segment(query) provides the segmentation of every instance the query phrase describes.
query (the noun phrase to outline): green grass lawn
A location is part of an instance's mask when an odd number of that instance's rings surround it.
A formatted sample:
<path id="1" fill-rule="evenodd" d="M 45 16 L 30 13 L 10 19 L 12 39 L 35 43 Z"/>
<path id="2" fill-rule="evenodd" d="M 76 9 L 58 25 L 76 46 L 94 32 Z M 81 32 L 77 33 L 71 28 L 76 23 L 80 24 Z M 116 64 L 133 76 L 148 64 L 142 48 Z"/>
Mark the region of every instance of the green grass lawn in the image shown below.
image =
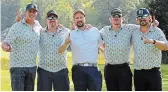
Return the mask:
<path id="1" fill-rule="evenodd" d="M 0 54 L 1 64 L 1 82 L 0 86 L 2 91 L 11 91 L 10 79 L 9 66 L 9 53 L 3 52 L 0 48 L 1 56 Z M 164 91 L 168 91 L 168 65 L 164 64 L 163 63 L 161 67 L 162 75 L 162 82 L 163 86 L 162 84 L 163 87 L 162 87 Z M 71 53 L 69 53 L 71 52 L 67 53 L 68 59 L 68 64 L 69 62 L 68 66 L 69 72 L 70 86 L 70 90 L 73 90 L 73 85 L 71 77 L 71 68 L 72 66 Z M 99 57 L 99 67 L 102 73 L 103 76 L 104 74 L 104 58 L 102 54 L 100 54 Z M 103 85 L 102 90 L 105 91 L 106 91 L 106 86 L 104 80 L 104 75 L 103 77 Z M 131 65 L 131 69 L 133 70 L 133 65 Z M 35 85 L 35 91 L 37 87 L 37 86 L 38 85 Z M 37 84 L 37 77 L 35 83 L 36 84 Z M 132 59 L 132 54 L 131 57 Z M 134 91 L 134 88 L 133 89 Z"/>

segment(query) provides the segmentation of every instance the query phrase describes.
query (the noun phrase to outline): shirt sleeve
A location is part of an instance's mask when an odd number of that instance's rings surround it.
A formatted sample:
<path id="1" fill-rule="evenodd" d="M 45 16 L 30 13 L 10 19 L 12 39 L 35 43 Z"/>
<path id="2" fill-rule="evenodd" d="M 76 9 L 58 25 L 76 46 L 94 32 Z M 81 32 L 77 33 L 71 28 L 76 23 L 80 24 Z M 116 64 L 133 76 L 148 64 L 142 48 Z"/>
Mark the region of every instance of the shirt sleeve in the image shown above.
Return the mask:
<path id="1" fill-rule="evenodd" d="M 4 40 L 6 37 L 10 29 L 11 28 L 6 28 L 5 30 L 1 32 L 1 41 L 5 41 Z"/>
<path id="2" fill-rule="evenodd" d="M 103 36 L 104 28 L 103 28 L 99 31 L 100 33 L 101 38 L 103 41 Z"/>
<path id="3" fill-rule="evenodd" d="M 103 43 L 103 42 L 100 32 L 96 27 L 95 29 L 98 33 L 98 44 L 100 47 Z"/>
<path id="4" fill-rule="evenodd" d="M 164 41 L 166 44 L 167 42 L 165 35 L 161 29 L 160 28 L 156 28 L 157 30 L 155 31 L 159 33 L 157 33 L 158 39 L 155 40 Z"/>
<path id="5" fill-rule="evenodd" d="M 13 44 L 17 36 L 17 30 L 15 26 L 12 26 L 9 31 L 5 39 L 4 38 L 4 42 L 7 42 L 9 44 Z"/>

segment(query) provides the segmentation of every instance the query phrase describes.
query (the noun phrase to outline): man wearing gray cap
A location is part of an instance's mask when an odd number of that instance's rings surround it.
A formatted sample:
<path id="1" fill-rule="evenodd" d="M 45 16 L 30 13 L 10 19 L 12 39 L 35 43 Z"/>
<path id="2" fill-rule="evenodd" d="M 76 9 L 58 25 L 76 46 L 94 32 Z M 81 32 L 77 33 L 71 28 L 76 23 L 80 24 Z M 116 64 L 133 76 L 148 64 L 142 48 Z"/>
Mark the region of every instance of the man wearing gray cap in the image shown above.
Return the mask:
<path id="1" fill-rule="evenodd" d="M 10 52 L 10 68 L 11 82 L 11 86 L 13 91 L 33 91 L 34 89 L 34 84 L 36 73 L 36 60 L 39 43 L 40 35 L 39 37 L 39 32 L 42 27 L 38 24 L 37 23 L 35 20 L 36 19 L 38 10 L 36 5 L 34 4 L 29 4 L 26 6 L 25 17 L 25 18 L 19 22 L 15 23 L 10 29 L 7 36 L 3 42 L 1 46 L 4 51 L 9 52 Z"/>
<path id="2" fill-rule="evenodd" d="M 88 91 L 86 90 L 95 91 L 101 91 L 102 85 L 102 76 L 100 71 L 98 68 L 98 49 L 101 44 L 102 44 L 102 40 L 98 29 L 94 27 L 88 29 L 85 23 L 85 14 L 83 10 L 79 9 L 75 11 L 73 16 L 74 20 L 75 23 L 77 27 L 75 30 L 71 31 L 69 37 L 66 39 L 64 44 L 60 47 L 59 52 L 64 52 L 64 51 L 67 47 L 70 44 L 72 51 L 72 59 L 73 63 L 72 72 L 72 78 L 74 85 L 75 92 L 76 91 Z"/>
<path id="3" fill-rule="evenodd" d="M 142 8 L 137 11 L 137 20 L 140 26 L 141 27 L 135 30 L 134 30 L 133 34 L 132 39 L 134 50 L 135 59 L 134 62 L 134 80 L 135 90 L 138 91 L 161 91 L 162 89 L 162 79 L 160 70 L 161 58 L 162 57 L 161 50 L 168 50 L 168 43 L 162 30 L 157 27 L 155 27 L 151 26 L 151 16 L 149 11 L 145 8 Z"/>

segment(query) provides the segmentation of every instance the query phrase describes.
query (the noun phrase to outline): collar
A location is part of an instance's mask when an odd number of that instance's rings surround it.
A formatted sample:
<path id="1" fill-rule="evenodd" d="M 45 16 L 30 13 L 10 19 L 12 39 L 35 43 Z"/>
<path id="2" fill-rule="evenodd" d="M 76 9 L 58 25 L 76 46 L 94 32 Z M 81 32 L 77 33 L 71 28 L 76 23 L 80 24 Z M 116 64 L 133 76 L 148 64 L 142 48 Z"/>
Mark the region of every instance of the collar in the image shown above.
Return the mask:
<path id="1" fill-rule="evenodd" d="M 146 34 L 150 32 L 153 32 L 155 30 L 152 28 L 155 28 L 151 25 L 150 24 L 149 31 L 145 33 L 142 34 Z M 142 33 L 140 29 L 139 29 L 141 33 Z"/>
<path id="2" fill-rule="evenodd" d="M 62 29 L 58 27 L 59 28 L 56 30 L 59 30 L 53 33 L 58 33 L 56 32 L 60 33 L 62 30 Z M 47 31 L 48 29 L 48 27 L 46 27 L 44 28 L 45 32 L 49 32 Z"/>
<path id="3" fill-rule="evenodd" d="M 77 31 L 81 31 L 83 32 L 84 31 L 88 31 L 92 28 L 89 29 L 87 25 L 85 24 L 86 27 L 85 30 L 82 31 L 82 30 L 81 30 L 76 27 L 75 30 Z"/>
<path id="4" fill-rule="evenodd" d="M 21 21 L 21 23 L 28 25 L 25 21 L 25 19 L 24 17 Z M 33 26 L 38 26 L 38 24 L 37 24 L 35 19 Z M 40 26 L 41 26 L 41 25 L 40 24 Z"/>
<path id="5" fill-rule="evenodd" d="M 124 25 L 122 23 L 119 29 L 120 30 L 122 30 Z M 109 32 L 110 30 L 114 31 L 112 27 L 112 25 L 109 26 Z"/>

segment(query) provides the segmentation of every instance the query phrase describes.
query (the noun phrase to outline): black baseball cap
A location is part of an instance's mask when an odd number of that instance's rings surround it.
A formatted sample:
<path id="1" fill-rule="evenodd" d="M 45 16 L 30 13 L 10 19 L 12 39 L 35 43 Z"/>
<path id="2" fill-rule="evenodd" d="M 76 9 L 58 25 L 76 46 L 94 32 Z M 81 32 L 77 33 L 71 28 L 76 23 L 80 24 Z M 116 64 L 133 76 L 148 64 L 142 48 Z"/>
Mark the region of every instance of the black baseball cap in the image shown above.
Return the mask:
<path id="1" fill-rule="evenodd" d="M 26 7 L 26 11 L 28 11 L 32 9 L 36 9 L 34 10 L 38 11 L 37 5 L 35 4 L 28 4 Z"/>
<path id="2" fill-rule="evenodd" d="M 122 16 L 122 11 L 118 8 L 114 8 L 111 12 L 111 16 L 119 15 Z"/>
<path id="3" fill-rule="evenodd" d="M 57 19 L 58 17 L 57 13 L 53 10 L 49 10 L 51 11 L 48 11 L 47 16 L 48 17 L 52 14 L 56 16 Z"/>
<path id="4" fill-rule="evenodd" d="M 77 9 L 76 11 L 75 9 L 73 16 L 77 13 L 82 13 L 85 17 L 85 12 L 81 9 Z"/>
<path id="5" fill-rule="evenodd" d="M 145 8 L 140 8 L 137 12 L 137 17 L 148 17 L 150 14 L 149 10 Z"/>

